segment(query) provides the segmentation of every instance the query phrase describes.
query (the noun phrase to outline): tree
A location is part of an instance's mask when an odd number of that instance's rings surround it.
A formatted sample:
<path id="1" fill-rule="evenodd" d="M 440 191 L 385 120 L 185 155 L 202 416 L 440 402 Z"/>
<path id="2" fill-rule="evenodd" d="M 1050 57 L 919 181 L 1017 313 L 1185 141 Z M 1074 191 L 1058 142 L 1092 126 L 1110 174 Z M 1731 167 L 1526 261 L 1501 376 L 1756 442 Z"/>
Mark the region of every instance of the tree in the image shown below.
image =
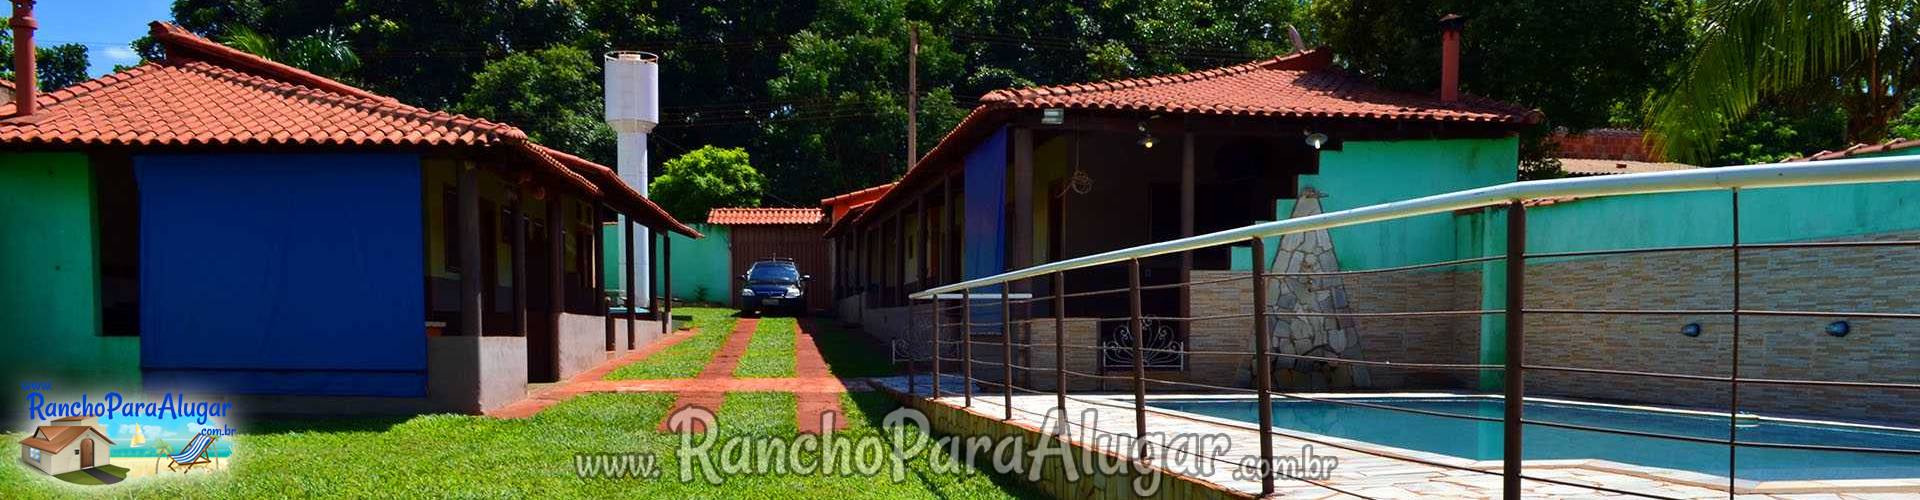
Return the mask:
<path id="1" fill-rule="evenodd" d="M 1687 41 L 1685 1 L 1681 0 L 1562 0 L 1550 2 L 1519 0 L 1408 2 L 1388 0 L 1361 0 L 1349 2 L 1317 2 L 1313 8 L 1326 43 L 1337 50 L 1347 68 L 1391 88 L 1418 93 L 1433 93 L 1438 86 L 1441 53 L 1438 19 L 1448 13 L 1465 15 L 1468 24 L 1462 37 L 1461 91 L 1540 109 L 1547 118 L 1542 125 L 1524 133 L 1522 147 L 1524 168 L 1554 170 L 1544 138 L 1557 127 L 1577 130 L 1609 125 L 1613 109 L 1639 109 L 1647 96 L 1669 79 L 1667 62 L 1683 54 Z"/>
<path id="2" fill-rule="evenodd" d="M 299 68 L 319 75 L 351 82 L 350 72 L 360 66 L 360 60 L 343 38 L 330 29 L 296 38 L 284 43 L 280 43 L 265 35 L 244 26 L 232 26 L 222 39 L 222 43 L 236 49 Z"/>
<path id="3" fill-rule="evenodd" d="M 38 85 L 42 91 L 55 91 L 88 80 L 89 57 L 87 47 L 80 44 L 69 43 L 36 47 L 36 66 Z M 0 30 L 0 77 L 10 81 L 14 75 L 12 34 L 10 30 Z M 9 18 L 0 17 L 0 25 Z"/>
<path id="4" fill-rule="evenodd" d="M 742 148 L 703 147 L 663 163 L 661 173 L 652 179 L 649 196 L 677 219 L 685 221 L 704 221 L 709 210 L 716 207 L 759 207 L 767 178 L 751 166 L 749 154 Z"/>
<path id="5" fill-rule="evenodd" d="M 1656 143 L 1671 157 L 1691 162 L 1711 157 L 1721 138 L 1761 103 L 1814 89 L 1835 93 L 1824 105 L 1837 105 L 1846 112 L 1845 142 L 1875 142 L 1885 137 L 1894 118 L 1906 106 L 1911 87 L 1920 84 L 1920 24 L 1920 0 L 1711 0 L 1704 2 L 1696 22 L 1698 37 L 1672 85 L 1663 90 L 1648 116 Z"/>
<path id="6" fill-rule="evenodd" d="M 526 131 L 532 140 L 603 163 L 611 163 L 614 158 L 614 133 L 605 123 L 601 70 L 593 56 L 577 48 L 557 46 L 543 50 L 517 53 L 489 64 L 475 76 L 473 84 L 454 107 L 454 111 L 478 116 L 514 125 Z"/>

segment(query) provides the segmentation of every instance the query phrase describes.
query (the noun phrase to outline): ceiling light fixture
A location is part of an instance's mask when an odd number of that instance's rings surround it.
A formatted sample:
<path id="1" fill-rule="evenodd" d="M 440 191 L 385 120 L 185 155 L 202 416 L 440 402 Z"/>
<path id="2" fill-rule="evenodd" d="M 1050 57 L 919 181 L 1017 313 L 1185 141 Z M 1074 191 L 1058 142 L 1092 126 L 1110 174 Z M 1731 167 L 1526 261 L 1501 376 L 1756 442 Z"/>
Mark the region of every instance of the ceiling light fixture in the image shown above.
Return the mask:
<path id="1" fill-rule="evenodd" d="M 1329 138 L 1326 134 L 1317 132 L 1310 132 L 1305 137 L 1305 143 L 1316 150 L 1320 150 L 1328 142 Z"/>

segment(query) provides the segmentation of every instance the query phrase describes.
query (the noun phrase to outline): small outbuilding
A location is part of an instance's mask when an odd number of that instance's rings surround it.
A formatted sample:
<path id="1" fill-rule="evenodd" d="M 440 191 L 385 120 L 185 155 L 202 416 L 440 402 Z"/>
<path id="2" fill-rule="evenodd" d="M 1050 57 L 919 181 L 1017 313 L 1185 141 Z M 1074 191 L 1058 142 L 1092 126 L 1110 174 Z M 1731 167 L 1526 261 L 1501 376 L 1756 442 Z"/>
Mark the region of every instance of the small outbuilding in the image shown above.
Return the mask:
<path id="1" fill-rule="evenodd" d="M 734 274 L 742 273 L 756 260 L 775 258 L 793 260 L 801 273 L 819 278 L 829 275 L 826 241 L 821 238 L 825 219 L 822 210 L 815 208 L 713 208 L 708 215 L 708 224 L 729 227 L 731 234 L 729 271 Z M 830 295 L 831 285 L 816 282 L 808 284 L 808 311 L 824 310 L 831 305 Z M 728 293 L 739 307 L 737 293 Z"/>
<path id="2" fill-rule="evenodd" d="M 111 463 L 111 447 L 114 443 L 97 424 L 94 417 L 65 417 L 51 421 L 49 425 L 37 427 L 31 436 L 20 441 L 21 461 L 52 476 L 101 466 Z"/>

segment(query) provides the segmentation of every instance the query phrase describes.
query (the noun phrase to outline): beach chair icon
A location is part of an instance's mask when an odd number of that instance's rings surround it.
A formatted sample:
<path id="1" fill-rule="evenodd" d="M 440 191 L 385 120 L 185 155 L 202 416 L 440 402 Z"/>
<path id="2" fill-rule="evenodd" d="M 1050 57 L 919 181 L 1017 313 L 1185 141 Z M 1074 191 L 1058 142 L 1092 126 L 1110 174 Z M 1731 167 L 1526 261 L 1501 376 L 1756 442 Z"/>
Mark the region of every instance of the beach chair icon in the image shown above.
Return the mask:
<path id="1" fill-rule="evenodd" d="M 207 456 L 216 438 L 212 432 L 204 430 L 199 433 L 178 453 L 173 453 L 163 446 L 161 454 L 166 455 L 167 465 L 170 471 L 189 472 L 194 466 L 204 464 L 210 465 L 214 462 Z"/>

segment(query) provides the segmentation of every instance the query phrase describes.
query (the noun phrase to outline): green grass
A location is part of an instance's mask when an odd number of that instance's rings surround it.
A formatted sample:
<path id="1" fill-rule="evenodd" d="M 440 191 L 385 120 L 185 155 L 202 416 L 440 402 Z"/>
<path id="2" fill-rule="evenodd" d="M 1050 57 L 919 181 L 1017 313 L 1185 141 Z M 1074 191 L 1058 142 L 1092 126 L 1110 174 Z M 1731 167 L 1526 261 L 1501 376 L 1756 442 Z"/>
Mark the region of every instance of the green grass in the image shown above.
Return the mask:
<path id="1" fill-rule="evenodd" d="M 736 310 L 725 308 L 701 308 L 677 308 L 672 311 L 676 314 L 690 314 L 693 318 L 692 325 L 700 330 L 695 336 L 651 356 L 647 360 L 622 367 L 608 374 L 606 380 L 640 380 L 686 378 L 696 377 L 724 342 L 736 323 Z"/>
<path id="2" fill-rule="evenodd" d="M 887 476 L 794 475 L 730 477 L 720 486 L 678 481 L 679 463 L 674 453 L 681 437 L 654 431 L 673 399 L 669 394 L 592 394 L 570 400 L 527 420 L 505 420 L 459 415 L 432 415 L 403 419 L 375 419 L 255 423 L 244 427 L 230 469 L 211 474 L 169 475 L 106 486 L 71 486 L 20 465 L 0 466 L 0 498 L 282 498 L 286 497 L 407 498 L 1024 498 L 1040 496 L 1016 480 L 986 473 L 937 473 L 929 459 L 948 464 L 951 458 L 918 456 L 906 464 L 907 480 L 896 484 Z M 794 397 L 784 393 L 730 393 L 719 413 L 719 435 L 794 436 Z M 655 479 L 582 479 L 574 471 L 575 453 L 646 452 L 659 456 L 663 477 Z M 884 395 L 863 393 L 842 398 L 851 423 L 841 437 L 888 436 L 878 428 L 877 419 L 895 406 Z M 6 435 L 0 453 L 17 456 L 19 434 Z"/>
<path id="3" fill-rule="evenodd" d="M 795 319 L 788 317 L 766 317 L 760 319 L 746 351 L 742 357 L 734 372 L 736 378 L 770 378 L 793 377 L 796 373 L 795 365 L 797 328 Z"/>
<path id="4" fill-rule="evenodd" d="M 841 377 L 880 377 L 896 374 L 889 351 L 875 344 L 874 340 L 860 331 L 842 327 L 835 319 L 816 318 L 808 320 L 809 329 L 832 374 Z"/>

